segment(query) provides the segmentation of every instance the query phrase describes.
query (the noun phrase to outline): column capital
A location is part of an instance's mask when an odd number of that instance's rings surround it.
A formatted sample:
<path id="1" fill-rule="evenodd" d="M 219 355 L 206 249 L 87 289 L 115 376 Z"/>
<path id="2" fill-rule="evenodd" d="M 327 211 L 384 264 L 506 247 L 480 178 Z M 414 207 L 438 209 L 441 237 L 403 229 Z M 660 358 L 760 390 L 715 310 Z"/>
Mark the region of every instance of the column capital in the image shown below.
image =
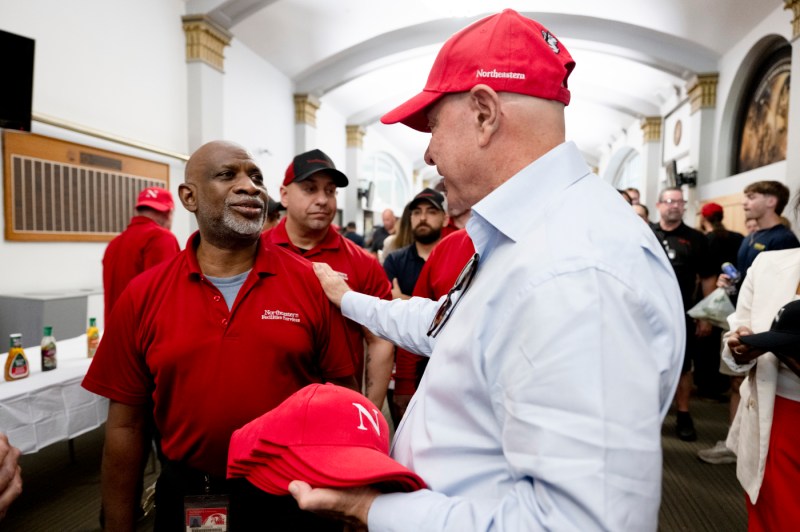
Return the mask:
<path id="1" fill-rule="evenodd" d="M 784 9 L 792 11 L 793 15 L 791 23 L 792 25 L 792 40 L 794 41 L 800 37 L 800 0 L 784 0 Z"/>
<path id="2" fill-rule="evenodd" d="M 311 94 L 294 94 L 295 120 L 295 124 L 305 124 L 311 126 L 316 127 L 316 113 L 320 106 L 319 100 Z"/>
<path id="3" fill-rule="evenodd" d="M 346 130 L 347 148 L 357 148 L 359 149 L 363 148 L 363 140 L 366 133 L 366 129 L 359 125 L 346 125 Z"/>
<path id="4" fill-rule="evenodd" d="M 661 140 L 663 118 L 659 116 L 651 116 L 649 117 L 644 117 L 641 122 L 641 127 L 643 134 L 644 142 L 660 142 Z"/>
<path id="5" fill-rule="evenodd" d="M 224 49 L 230 42 L 233 36 L 230 32 L 203 14 L 195 14 L 182 16 L 184 34 L 186 38 L 186 62 L 202 62 L 222 72 L 224 64 Z"/>
<path id="6" fill-rule="evenodd" d="M 716 94 L 719 75 L 716 73 L 707 73 L 705 74 L 698 74 L 691 79 L 687 84 L 687 91 L 689 95 L 691 107 L 691 115 L 701 109 L 712 109 L 716 107 Z"/>

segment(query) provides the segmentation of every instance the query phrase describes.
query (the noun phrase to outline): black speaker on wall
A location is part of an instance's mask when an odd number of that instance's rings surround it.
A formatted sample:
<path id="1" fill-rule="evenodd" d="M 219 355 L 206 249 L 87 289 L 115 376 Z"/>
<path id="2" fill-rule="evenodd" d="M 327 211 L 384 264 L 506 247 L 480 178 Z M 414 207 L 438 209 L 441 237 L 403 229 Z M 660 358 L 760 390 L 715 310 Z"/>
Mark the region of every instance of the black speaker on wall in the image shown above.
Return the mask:
<path id="1" fill-rule="evenodd" d="M 0 128 L 31 131 L 31 124 L 34 57 L 35 40 L 1 30 L 0 32 Z"/>

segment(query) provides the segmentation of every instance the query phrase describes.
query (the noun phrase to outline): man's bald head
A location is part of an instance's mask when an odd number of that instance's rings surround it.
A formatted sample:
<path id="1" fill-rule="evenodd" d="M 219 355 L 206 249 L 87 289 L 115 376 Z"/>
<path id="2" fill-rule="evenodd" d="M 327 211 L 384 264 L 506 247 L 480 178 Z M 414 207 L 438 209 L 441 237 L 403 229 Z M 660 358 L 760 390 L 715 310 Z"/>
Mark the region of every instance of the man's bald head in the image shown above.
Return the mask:
<path id="1" fill-rule="evenodd" d="M 240 155 L 252 160 L 253 158 L 242 145 L 234 142 L 222 140 L 214 140 L 206 143 L 196 150 L 190 157 L 185 168 L 184 183 L 190 183 L 195 182 L 199 176 L 205 174 L 209 167 L 214 165 L 216 161 L 227 154 L 239 152 Z"/>

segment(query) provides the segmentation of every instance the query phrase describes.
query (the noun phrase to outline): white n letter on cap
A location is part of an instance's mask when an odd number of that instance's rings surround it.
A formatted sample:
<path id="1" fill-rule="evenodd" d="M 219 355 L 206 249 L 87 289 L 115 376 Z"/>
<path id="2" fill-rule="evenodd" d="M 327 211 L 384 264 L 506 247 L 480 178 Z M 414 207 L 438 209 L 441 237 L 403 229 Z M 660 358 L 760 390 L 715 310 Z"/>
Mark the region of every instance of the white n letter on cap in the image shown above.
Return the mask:
<path id="1" fill-rule="evenodd" d="M 362 404 L 356 403 L 351 403 L 355 406 L 359 413 L 359 419 L 360 423 L 357 429 L 362 430 L 368 430 L 366 426 L 364 425 L 363 420 L 364 415 L 366 415 L 370 423 L 374 429 L 376 433 L 380 436 L 380 426 L 378 418 L 379 414 L 377 410 L 373 409 L 374 414 L 374 418 Z"/>

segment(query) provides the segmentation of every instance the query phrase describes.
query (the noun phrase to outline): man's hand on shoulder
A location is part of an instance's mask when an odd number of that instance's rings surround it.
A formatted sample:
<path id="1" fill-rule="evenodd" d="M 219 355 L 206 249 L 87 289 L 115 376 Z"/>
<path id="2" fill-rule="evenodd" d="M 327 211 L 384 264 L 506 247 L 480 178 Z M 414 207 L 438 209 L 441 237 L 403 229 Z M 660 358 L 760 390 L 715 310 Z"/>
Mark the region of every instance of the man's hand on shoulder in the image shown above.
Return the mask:
<path id="1" fill-rule="evenodd" d="M 347 292 L 351 290 L 344 279 L 327 264 L 315 262 L 313 265 L 314 270 L 326 295 L 333 304 L 340 308 L 343 295 Z"/>

